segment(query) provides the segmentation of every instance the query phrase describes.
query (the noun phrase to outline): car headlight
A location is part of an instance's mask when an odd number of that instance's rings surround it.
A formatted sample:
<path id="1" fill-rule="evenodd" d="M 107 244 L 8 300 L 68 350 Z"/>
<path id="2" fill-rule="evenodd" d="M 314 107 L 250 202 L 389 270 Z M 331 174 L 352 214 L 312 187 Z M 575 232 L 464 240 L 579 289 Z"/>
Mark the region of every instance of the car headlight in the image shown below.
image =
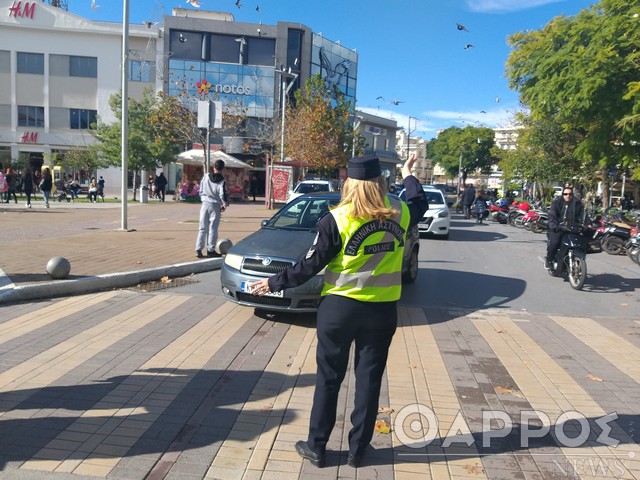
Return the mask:
<path id="1" fill-rule="evenodd" d="M 243 258 L 241 255 L 227 253 L 224 260 L 224 263 L 230 267 L 235 269 L 240 271 L 241 267 Z"/>
<path id="2" fill-rule="evenodd" d="M 437 216 L 439 218 L 445 218 L 449 216 L 449 212 L 447 210 L 443 210 L 439 212 Z"/>

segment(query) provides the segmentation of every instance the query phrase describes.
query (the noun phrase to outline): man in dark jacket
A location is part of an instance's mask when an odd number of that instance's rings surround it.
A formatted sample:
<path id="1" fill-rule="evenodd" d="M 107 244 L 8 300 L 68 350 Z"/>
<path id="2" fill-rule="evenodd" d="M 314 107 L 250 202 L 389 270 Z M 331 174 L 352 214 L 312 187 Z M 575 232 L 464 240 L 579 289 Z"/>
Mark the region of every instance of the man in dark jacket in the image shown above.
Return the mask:
<path id="1" fill-rule="evenodd" d="M 464 211 L 464 218 L 469 219 L 470 217 L 470 209 L 475 199 L 475 190 L 472 184 L 468 184 L 464 190 L 462 194 L 461 201 L 463 205 Z"/>
<path id="2" fill-rule="evenodd" d="M 156 189 L 157 187 L 157 196 L 163 203 L 165 200 L 166 187 L 168 182 L 166 177 L 165 177 L 163 172 L 161 172 L 157 177 L 155 181 Z"/>
<path id="3" fill-rule="evenodd" d="M 554 199 L 548 212 L 549 219 L 548 222 L 549 228 L 547 232 L 548 241 L 545 265 L 545 269 L 551 269 L 555 255 L 559 249 L 562 237 L 562 226 L 570 227 L 583 224 L 584 215 L 584 208 L 582 202 L 574 196 L 573 187 L 566 185 L 563 189 L 562 195 Z"/>

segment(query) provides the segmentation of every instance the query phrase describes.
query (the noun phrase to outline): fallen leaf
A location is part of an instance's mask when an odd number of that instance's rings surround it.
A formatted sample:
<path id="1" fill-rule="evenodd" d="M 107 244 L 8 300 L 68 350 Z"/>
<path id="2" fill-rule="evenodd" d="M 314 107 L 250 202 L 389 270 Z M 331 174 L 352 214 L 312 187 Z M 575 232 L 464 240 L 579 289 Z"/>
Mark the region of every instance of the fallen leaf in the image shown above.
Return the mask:
<path id="1" fill-rule="evenodd" d="M 604 380 L 590 373 L 588 375 L 587 373 L 587 378 L 588 378 L 593 381 L 604 382 Z"/>
<path id="2" fill-rule="evenodd" d="M 499 386 L 494 389 L 499 393 L 502 394 L 510 394 L 517 397 L 522 398 L 524 398 L 524 395 L 519 392 L 518 391 L 511 388 L 507 388 Z"/>
<path id="3" fill-rule="evenodd" d="M 505 331 L 501 328 L 497 328 L 494 330 L 498 333 L 502 333 Z"/>
<path id="4" fill-rule="evenodd" d="M 162 282 L 165 283 L 170 283 L 173 281 L 167 276 L 163 276 L 161 279 Z"/>
<path id="5" fill-rule="evenodd" d="M 477 464 L 471 465 L 466 465 L 465 468 L 469 474 L 480 475 L 484 473 L 484 472 L 483 468 L 476 463 Z"/>
<path id="6" fill-rule="evenodd" d="M 417 368 L 415 364 L 410 364 L 409 367 L 414 369 Z"/>
<path id="7" fill-rule="evenodd" d="M 142 264 L 145 262 L 140 261 L 136 261 L 136 264 Z"/>
<path id="8" fill-rule="evenodd" d="M 628 307 L 628 304 L 627 303 L 623 303 L 619 305 L 622 307 Z"/>
<path id="9" fill-rule="evenodd" d="M 389 434 L 391 430 L 390 427 L 385 420 L 376 420 L 375 425 L 375 430 L 380 433 L 385 434 Z"/>
<path id="10" fill-rule="evenodd" d="M 389 414 L 394 412 L 394 409 L 393 409 L 389 407 L 379 407 L 378 412 L 380 414 Z"/>

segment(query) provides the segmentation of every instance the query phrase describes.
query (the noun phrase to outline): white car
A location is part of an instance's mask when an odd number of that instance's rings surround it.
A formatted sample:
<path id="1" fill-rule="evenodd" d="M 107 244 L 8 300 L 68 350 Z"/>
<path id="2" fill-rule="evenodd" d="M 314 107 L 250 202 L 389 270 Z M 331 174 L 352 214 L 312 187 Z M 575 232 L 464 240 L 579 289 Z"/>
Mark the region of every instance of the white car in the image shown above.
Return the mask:
<path id="1" fill-rule="evenodd" d="M 333 192 L 337 190 L 333 182 L 329 180 L 305 180 L 298 183 L 293 190 L 288 192 L 287 199 L 287 203 L 294 199 L 304 194 L 310 193 L 321 192 Z"/>
<path id="2" fill-rule="evenodd" d="M 439 189 L 429 185 L 423 185 L 422 187 L 426 195 L 429 206 L 418 226 L 420 233 L 429 234 L 445 240 L 449 238 L 450 224 L 449 206 L 442 191 Z M 405 201 L 405 189 L 398 195 Z"/>

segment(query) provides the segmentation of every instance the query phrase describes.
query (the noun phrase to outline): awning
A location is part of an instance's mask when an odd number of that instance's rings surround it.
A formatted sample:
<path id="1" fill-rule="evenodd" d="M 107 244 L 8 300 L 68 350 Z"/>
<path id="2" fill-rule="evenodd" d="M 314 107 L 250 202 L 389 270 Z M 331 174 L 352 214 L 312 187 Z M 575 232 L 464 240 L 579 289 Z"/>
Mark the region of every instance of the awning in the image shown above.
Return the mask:
<path id="1" fill-rule="evenodd" d="M 219 159 L 223 160 L 225 163 L 225 167 L 230 168 L 237 168 L 252 169 L 252 166 L 226 153 L 219 151 L 211 151 L 211 163 L 212 163 Z M 202 165 L 204 162 L 204 150 L 200 149 L 192 149 L 175 156 L 177 162 L 193 165 Z"/>

